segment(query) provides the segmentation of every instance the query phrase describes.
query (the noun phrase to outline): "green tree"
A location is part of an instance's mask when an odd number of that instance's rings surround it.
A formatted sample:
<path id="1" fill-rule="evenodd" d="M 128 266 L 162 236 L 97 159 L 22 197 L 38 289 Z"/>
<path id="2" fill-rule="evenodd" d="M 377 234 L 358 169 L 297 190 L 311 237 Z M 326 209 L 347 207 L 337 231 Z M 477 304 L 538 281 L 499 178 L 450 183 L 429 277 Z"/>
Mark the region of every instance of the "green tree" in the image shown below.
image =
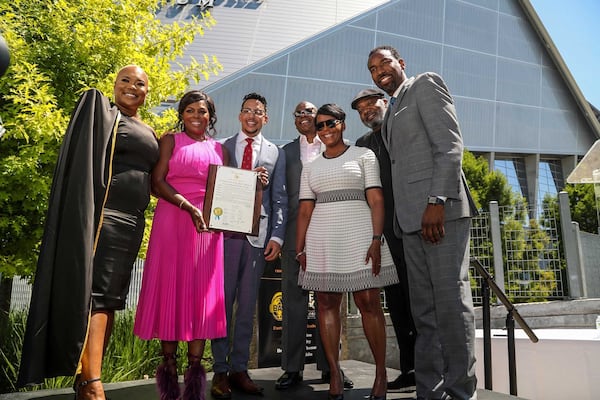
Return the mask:
<path id="1" fill-rule="evenodd" d="M 489 166 L 484 157 L 477 157 L 468 151 L 464 151 L 463 160 L 463 169 L 471 191 L 473 198 L 478 209 L 485 211 L 489 211 L 489 203 L 496 200 L 500 206 L 505 206 L 514 204 L 516 200 L 515 194 L 510 186 L 506 177 L 500 172 L 494 170 L 490 171 Z"/>
<path id="2" fill-rule="evenodd" d="M 579 224 L 579 229 L 585 232 L 598 233 L 598 206 L 593 184 L 567 184 L 563 190 L 567 192 L 569 200 L 569 207 L 571 215 L 571 219 Z M 547 194 L 543 200 L 543 206 L 544 214 L 541 219 L 541 223 L 546 226 L 552 228 L 554 223 L 555 228 L 558 233 L 558 248 L 564 249 L 564 238 L 562 229 L 560 209 L 558 201 L 558 196 L 554 196 Z M 562 278 L 563 288 L 569 290 L 566 259 L 562 257 L 561 262 Z M 555 293 L 555 298 L 559 295 Z"/>
<path id="3" fill-rule="evenodd" d="M 488 212 L 490 201 L 497 201 L 500 207 L 501 218 L 502 252 L 505 265 L 511 265 L 511 269 L 505 273 L 505 286 L 507 294 L 512 301 L 519 302 L 541 301 L 558 295 L 557 277 L 553 267 L 547 263 L 557 258 L 559 246 L 551 240 L 550 213 L 544 214 L 539 221 L 529 219 L 528 204 L 520 194 L 513 191 L 506 177 L 498 171 L 490 171 L 486 160 L 482 157 L 477 157 L 465 150 L 463 161 L 463 169 L 476 204 L 481 211 Z M 501 249 L 492 249 L 491 238 L 475 235 L 471 240 L 471 255 L 482 258 L 491 257 L 493 252 Z M 484 231 L 485 222 L 480 226 L 481 221 L 473 219 L 472 223 L 475 230 Z M 478 288 L 475 276 L 471 276 L 472 288 Z"/>
<path id="4" fill-rule="evenodd" d="M 598 206 L 595 193 L 594 184 L 569 184 L 563 189 L 568 193 L 572 220 L 578 222 L 579 226 L 582 231 L 593 233 L 598 233 Z"/>
<path id="5" fill-rule="evenodd" d="M 550 260 L 556 259 L 558 251 L 547 232 L 535 219 L 530 220 L 528 226 L 524 225 L 517 212 L 513 215 L 505 215 L 504 223 L 502 227 L 505 261 L 510 262 L 513 267 L 508 273 L 505 285 L 509 299 L 516 303 L 540 301 L 544 301 L 556 294 L 557 286 L 556 276 L 551 266 L 544 264 Z"/>
<path id="6" fill-rule="evenodd" d="M 47 207 L 50 184 L 59 146 L 75 102 L 84 90 L 94 86 L 110 97 L 116 72 L 121 67 L 128 64 L 138 64 L 147 72 L 150 79 L 150 90 L 145 107 L 141 112 L 144 120 L 160 132 L 174 126 L 175 110 L 168 110 L 159 115 L 152 113 L 152 109 L 167 99 L 180 97 L 192 80 L 196 82 L 222 69 L 216 58 L 207 56 L 200 62 L 193 58 L 184 65 L 177 61 L 184 53 L 185 48 L 215 22 L 208 14 L 185 22 L 163 24 L 156 16 L 157 10 L 168 5 L 166 1 L 148 0 L 88 0 L 84 1 L 54 0 L 37 1 L 25 0 L 14 0 L 0 3 L 0 32 L 7 41 L 11 54 L 11 64 L 7 73 L 0 81 L 0 112 L 7 132 L 0 143 L 0 266 L 3 278 L 15 275 L 33 276 Z"/>
<path id="7" fill-rule="evenodd" d="M 568 194 L 571 219 L 579 224 L 580 230 L 592 233 L 598 233 L 598 205 L 596 199 L 594 184 L 567 184 L 563 190 Z M 558 217 L 560 217 L 558 200 L 558 196 L 547 195 L 543 200 L 544 208 L 548 208 L 554 214 Z"/>
<path id="8" fill-rule="evenodd" d="M 516 198 L 508 181 L 503 174 L 494 170 L 490 171 L 487 160 L 482 156 L 477 157 L 472 153 L 465 150 L 463 156 L 463 169 L 474 201 L 478 210 L 485 213 L 489 211 L 489 203 L 496 200 L 500 206 L 507 206 L 513 204 Z M 490 237 L 482 234 L 471 235 L 471 256 L 481 260 L 488 259 L 491 263 L 493 259 L 493 246 Z M 474 297 L 481 297 L 480 287 L 481 285 L 481 280 L 478 274 L 474 270 L 470 277 Z M 472 231 L 482 233 L 487 232 L 487 221 L 476 218 L 472 219 Z M 493 268 L 488 271 L 493 275 Z"/>

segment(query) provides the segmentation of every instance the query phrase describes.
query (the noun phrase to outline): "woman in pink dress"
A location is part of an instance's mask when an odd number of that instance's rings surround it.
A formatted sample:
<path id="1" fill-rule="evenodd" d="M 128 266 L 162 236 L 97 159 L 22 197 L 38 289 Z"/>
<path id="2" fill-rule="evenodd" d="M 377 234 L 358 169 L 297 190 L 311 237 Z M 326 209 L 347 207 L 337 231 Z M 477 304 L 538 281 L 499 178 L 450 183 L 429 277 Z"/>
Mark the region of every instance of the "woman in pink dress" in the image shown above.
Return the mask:
<path id="1" fill-rule="evenodd" d="M 202 214 L 206 182 L 210 164 L 227 165 L 227 151 L 211 137 L 217 119 L 213 100 L 202 91 L 190 91 L 183 96 L 179 103 L 178 112 L 180 133 L 163 135 L 159 141 L 160 158 L 152 173 L 152 190 L 159 198 L 154 217 L 133 333 L 145 340 L 156 338 L 161 340 L 163 360 L 157 370 L 157 384 L 161 400 L 179 399 L 180 391 L 177 379 L 176 349 L 178 341 L 188 342 L 188 368 L 184 376 L 185 387 L 182 399 L 189 400 L 204 399 L 205 372 L 201 364 L 206 339 L 226 337 L 226 325 L 223 276 L 223 234 L 208 230 Z"/>

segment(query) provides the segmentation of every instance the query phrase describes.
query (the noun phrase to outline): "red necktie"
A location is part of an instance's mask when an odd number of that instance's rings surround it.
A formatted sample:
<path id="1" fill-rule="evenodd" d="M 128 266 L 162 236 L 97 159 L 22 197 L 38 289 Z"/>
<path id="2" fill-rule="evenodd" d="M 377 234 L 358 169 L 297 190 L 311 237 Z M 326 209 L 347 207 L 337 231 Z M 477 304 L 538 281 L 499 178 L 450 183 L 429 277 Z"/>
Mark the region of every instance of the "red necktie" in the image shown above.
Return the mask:
<path id="1" fill-rule="evenodd" d="M 240 168 L 248 170 L 252 169 L 252 154 L 253 156 L 252 145 L 253 139 L 251 138 L 246 138 L 247 144 L 244 149 L 242 163 Z"/>

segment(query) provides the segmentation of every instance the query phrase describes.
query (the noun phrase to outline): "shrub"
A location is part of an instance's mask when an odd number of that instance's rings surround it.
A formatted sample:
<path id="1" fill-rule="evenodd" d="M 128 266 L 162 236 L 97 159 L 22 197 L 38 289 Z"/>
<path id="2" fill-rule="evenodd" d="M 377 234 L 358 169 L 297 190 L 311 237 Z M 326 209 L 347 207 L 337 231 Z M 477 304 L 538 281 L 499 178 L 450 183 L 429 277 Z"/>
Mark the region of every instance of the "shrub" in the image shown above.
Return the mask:
<path id="1" fill-rule="evenodd" d="M 143 341 L 132 334 L 135 317 L 135 310 L 126 310 L 116 313 L 114 327 L 103 364 L 102 382 L 117 382 L 153 378 L 157 367 L 161 360 L 160 351 L 160 340 Z M 4 393 L 17 391 L 15 384 L 18 373 L 27 315 L 26 311 L 15 311 L 10 313 L 8 326 L 0 334 L 1 339 L 0 346 L 0 393 Z M 35 387 L 20 390 L 30 390 L 68 388 L 73 385 L 73 377 L 58 377 L 45 380 L 44 384 Z M 180 356 L 179 371 L 182 375 L 187 365 L 186 356 L 188 346 L 184 343 L 179 343 L 178 353 Z M 208 372 L 212 369 L 210 343 L 207 342 L 203 363 Z"/>

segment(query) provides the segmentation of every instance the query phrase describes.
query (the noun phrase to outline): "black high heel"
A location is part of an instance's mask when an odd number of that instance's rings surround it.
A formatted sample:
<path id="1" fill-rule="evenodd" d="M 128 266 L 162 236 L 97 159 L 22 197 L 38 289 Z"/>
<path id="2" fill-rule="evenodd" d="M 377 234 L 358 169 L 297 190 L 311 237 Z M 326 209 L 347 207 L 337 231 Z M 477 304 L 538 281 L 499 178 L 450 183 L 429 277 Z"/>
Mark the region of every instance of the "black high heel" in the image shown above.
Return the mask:
<path id="1" fill-rule="evenodd" d="M 370 394 L 368 398 L 368 400 L 386 400 L 386 394 L 385 394 L 382 396 L 376 396 L 372 394 Z"/>
<path id="2" fill-rule="evenodd" d="M 343 391 L 342 392 L 341 394 L 333 394 L 329 392 L 328 393 L 328 400 L 343 400 L 344 396 L 343 395 Z M 344 381 L 343 377 L 344 377 L 343 373 L 340 368 L 339 377 L 340 375 L 342 390 L 345 390 L 344 389 L 344 384 L 343 386 Z M 331 376 L 331 378 L 332 380 L 333 376 Z M 331 383 L 331 381 L 330 380 L 330 385 Z"/>

